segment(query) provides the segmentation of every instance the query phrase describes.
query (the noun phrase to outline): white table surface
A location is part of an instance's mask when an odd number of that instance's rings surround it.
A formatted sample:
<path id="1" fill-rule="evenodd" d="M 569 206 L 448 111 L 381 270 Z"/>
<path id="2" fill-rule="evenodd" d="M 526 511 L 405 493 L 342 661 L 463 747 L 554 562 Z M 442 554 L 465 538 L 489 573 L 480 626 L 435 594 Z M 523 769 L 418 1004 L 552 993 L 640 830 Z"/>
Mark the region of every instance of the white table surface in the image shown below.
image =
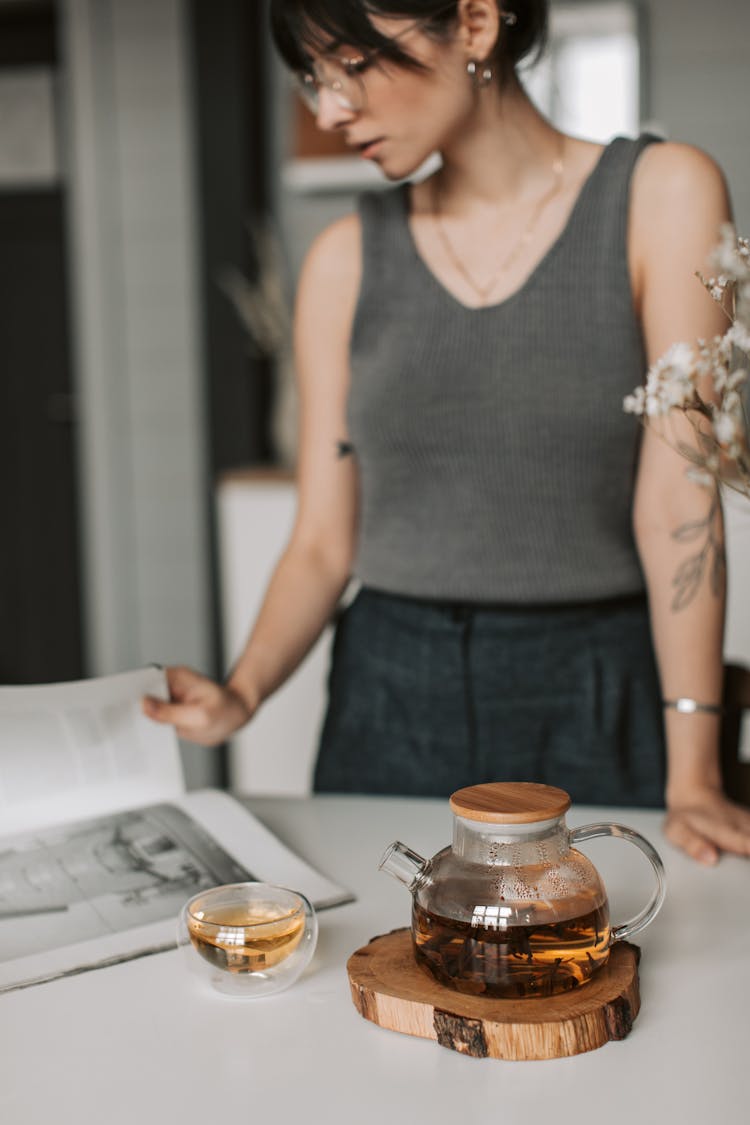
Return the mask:
<path id="1" fill-rule="evenodd" d="M 506 1125 L 573 1125 L 655 1123 L 747 1125 L 750 1114 L 750 863 L 725 857 L 715 869 L 701 869 L 663 842 L 659 813 L 576 809 L 568 817 L 571 826 L 607 818 L 631 825 L 649 837 L 664 856 L 668 880 L 667 901 L 658 919 L 640 935 L 642 1009 L 628 1038 L 575 1058 L 530 1063 L 467 1058 L 430 1042 L 382 1030 L 359 1017 L 351 1002 L 345 967 L 347 956 L 375 935 L 409 923 L 409 893 L 376 869 L 384 847 L 397 837 L 427 856 L 450 841 L 450 815 L 446 802 L 382 798 L 317 797 L 312 799 L 256 800 L 247 803 L 278 835 L 324 872 L 357 892 L 357 902 L 321 914 L 319 948 L 303 979 L 284 994 L 253 1001 L 237 1001 L 203 990 L 186 975 L 178 953 L 167 953 L 0 997 L 0 1122 L 4 1125 L 151 1125 L 270 1122 L 297 1125 L 307 1119 L 331 1125 L 442 1125 L 491 1121 Z M 615 922 L 636 911 L 649 892 L 649 868 L 639 852 L 621 841 L 597 841 L 585 847 L 605 878 Z"/>

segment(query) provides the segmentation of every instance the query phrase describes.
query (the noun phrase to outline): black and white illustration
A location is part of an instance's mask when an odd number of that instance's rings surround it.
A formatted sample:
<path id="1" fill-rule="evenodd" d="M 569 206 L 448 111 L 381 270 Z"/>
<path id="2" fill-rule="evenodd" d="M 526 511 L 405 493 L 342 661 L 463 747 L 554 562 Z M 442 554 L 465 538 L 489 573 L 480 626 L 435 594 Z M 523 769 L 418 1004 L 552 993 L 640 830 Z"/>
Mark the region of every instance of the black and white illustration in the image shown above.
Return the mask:
<path id="1" fill-rule="evenodd" d="M 254 879 L 247 869 L 232 858 L 197 822 L 175 805 L 162 803 L 3 839 L 0 848 L 0 961 L 7 961 L 176 917 L 185 900 L 204 887 Z"/>

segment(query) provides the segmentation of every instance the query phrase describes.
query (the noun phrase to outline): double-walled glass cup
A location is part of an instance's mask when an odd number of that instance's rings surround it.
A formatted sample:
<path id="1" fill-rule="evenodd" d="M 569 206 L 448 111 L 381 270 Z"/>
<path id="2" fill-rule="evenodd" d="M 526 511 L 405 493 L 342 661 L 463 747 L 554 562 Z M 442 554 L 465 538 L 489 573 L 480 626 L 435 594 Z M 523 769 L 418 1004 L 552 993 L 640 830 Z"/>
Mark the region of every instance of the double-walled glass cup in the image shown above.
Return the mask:
<path id="1" fill-rule="evenodd" d="M 177 942 L 185 957 L 190 971 L 208 981 L 218 991 L 230 996 L 247 998 L 265 996 L 282 990 L 294 983 L 310 962 L 317 942 L 317 920 L 313 908 L 305 896 L 296 891 L 266 883 L 248 882 L 220 886 L 201 891 L 190 899 L 182 909 L 178 923 Z"/>

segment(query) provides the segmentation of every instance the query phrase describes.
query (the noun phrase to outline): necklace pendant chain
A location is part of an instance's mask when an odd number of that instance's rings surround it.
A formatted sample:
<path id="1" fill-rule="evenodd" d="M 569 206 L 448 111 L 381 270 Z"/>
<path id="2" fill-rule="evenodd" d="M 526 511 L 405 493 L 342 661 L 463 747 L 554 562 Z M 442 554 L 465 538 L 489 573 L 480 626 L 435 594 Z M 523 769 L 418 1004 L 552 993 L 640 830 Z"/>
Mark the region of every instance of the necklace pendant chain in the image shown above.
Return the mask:
<path id="1" fill-rule="evenodd" d="M 558 193 L 562 183 L 564 168 L 562 156 L 557 156 L 552 165 L 553 181 L 550 187 L 538 200 L 519 238 L 499 265 L 495 273 L 484 283 L 479 283 L 456 252 L 444 225 L 437 182 L 437 178 L 433 180 L 432 190 L 433 208 L 436 229 L 447 256 L 456 270 L 484 304 L 509 268 L 515 263 L 532 238 L 540 218 L 549 203 Z"/>

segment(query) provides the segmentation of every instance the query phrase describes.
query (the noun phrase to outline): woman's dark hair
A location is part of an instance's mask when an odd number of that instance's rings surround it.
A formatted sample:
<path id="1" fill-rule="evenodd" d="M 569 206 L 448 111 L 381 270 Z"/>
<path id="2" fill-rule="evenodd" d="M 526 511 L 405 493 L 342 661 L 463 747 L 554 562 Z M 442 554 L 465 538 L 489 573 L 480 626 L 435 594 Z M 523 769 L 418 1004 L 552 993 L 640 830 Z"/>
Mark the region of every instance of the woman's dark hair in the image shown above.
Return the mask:
<path id="1" fill-rule="evenodd" d="M 270 0 L 271 28 L 274 40 L 281 56 L 289 68 L 299 73 L 310 68 L 312 55 L 335 48 L 339 43 L 366 53 L 376 51 L 381 58 L 411 69 L 420 69 L 422 64 L 401 48 L 396 40 L 380 34 L 370 21 L 370 16 L 411 19 L 423 22 L 426 31 L 435 35 L 448 37 L 456 23 L 458 0 L 304 0 Z M 503 11 L 515 15 L 516 21 L 512 25 L 504 24 L 492 61 L 498 66 L 502 78 L 509 76 L 523 59 L 539 57 L 546 45 L 549 0 L 504 0 L 499 5 Z"/>

